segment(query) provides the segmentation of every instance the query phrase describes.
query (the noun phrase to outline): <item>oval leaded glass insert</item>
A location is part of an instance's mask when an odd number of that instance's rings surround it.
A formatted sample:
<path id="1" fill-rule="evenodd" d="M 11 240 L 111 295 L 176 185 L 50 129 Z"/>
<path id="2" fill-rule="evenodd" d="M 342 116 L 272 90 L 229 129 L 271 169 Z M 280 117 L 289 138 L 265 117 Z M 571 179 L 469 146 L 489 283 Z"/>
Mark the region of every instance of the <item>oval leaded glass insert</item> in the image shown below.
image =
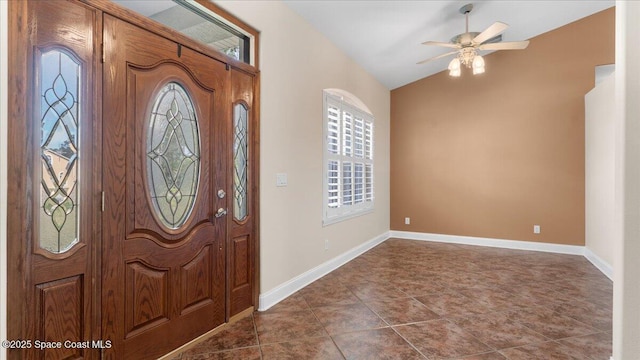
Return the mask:
<path id="1" fill-rule="evenodd" d="M 236 104 L 234 107 L 234 141 L 233 148 L 234 170 L 233 176 L 234 184 L 234 219 L 241 221 L 245 219 L 247 215 L 247 180 L 248 158 L 248 147 L 247 143 L 248 131 L 248 110 L 246 106 L 242 104 Z"/>
<path id="2" fill-rule="evenodd" d="M 78 196 L 78 162 L 79 152 L 78 133 L 80 98 L 79 89 L 81 68 L 79 61 L 65 52 L 57 49 L 42 53 L 40 60 L 39 97 L 36 101 L 36 107 L 40 109 L 41 118 L 40 123 L 41 136 L 40 147 L 41 171 L 39 235 L 39 247 L 55 254 L 67 252 L 78 240 L 79 225 Z"/>
<path id="3" fill-rule="evenodd" d="M 194 207 L 199 180 L 200 164 L 200 148 L 198 123 L 192 101 L 186 90 L 179 84 L 175 82 L 168 82 L 159 92 L 153 101 L 153 105 L 149 120 L 149 126 L 147 134 L 147 179 L 149 195 L 158 219 L 167 227 L 171 229 L 177 229 L 185 223 Z"/>

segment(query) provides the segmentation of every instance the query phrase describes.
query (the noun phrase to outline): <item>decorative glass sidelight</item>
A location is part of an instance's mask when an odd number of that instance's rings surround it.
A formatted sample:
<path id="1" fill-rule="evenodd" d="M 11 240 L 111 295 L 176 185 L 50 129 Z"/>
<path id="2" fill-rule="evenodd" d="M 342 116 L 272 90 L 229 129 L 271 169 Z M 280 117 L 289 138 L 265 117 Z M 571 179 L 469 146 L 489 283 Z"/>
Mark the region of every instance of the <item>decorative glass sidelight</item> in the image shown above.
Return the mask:
<path id="1" fill-rule="evenodd" d="M 40 147 L 41 170 L 40 184 L 39 247 L 55 254 L 64 253 L 78 242 L 79 234 L 78 184 L 79 134 L 79 118 L 81 102 L 80 95 L 81 68 L 80 63 L 76 58 L 63 50 L 55 49 L 41 53 L 39 68 L 39 96 L 36 100 L 36 106 L 40 111 L 41 132 Z"/>
<path id="2" fill-rule="evenodd" d="M 176 82 L 168 82 L 159 92 L 153 102 L 152 111 L 150 115 L 147 136 L 147 180 L 150 198 L 157 216 L 161 223 L 171 229 L 177 229 L 185 223 L 194 208 L 199 179 L 200 167 L 200 157 L 199 126 L 192 101 L 186 90 Z"/>
<path id="3" fill-rule="evenodd" d="M 234 170 L 233 174 L 234 196 L 234 219 L 241 221 L 245 219 L 248 213 L 247 206 L 248 166 L 248 108 L 243 104 L 236 104 L 233 111 L 234 125 L 234 139 L 233 148 Z"/>

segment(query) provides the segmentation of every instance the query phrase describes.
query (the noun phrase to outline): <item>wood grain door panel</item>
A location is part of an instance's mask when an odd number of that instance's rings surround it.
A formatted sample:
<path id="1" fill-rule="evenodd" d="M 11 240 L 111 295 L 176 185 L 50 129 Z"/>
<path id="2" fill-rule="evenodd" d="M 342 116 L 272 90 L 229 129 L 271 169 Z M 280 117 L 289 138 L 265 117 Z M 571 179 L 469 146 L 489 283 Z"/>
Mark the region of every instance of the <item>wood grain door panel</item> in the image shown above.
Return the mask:
<path id="1" fill-rule="evenodd" d="M 100 12 L 77 1 L 13 1 L 8 3 L 11 15 L 10 66 L 9 150 L 8 217 L 8 339 L 31 340 L 31 349 L 9 349 L 7 353 L 10 359 L 96 359 L 100 349 L 74 348 L 35 350 L 35 341 L 64 342 L 83 342 L 93 340 L 97 315 L 93 298 L 97 288 L 92 280 L 95 272 L 92 260 L 94 247 L 99 245 L 98 180 L 95 170 L 99 163 L 100 142 L 96 134 L 101 125 L 98 113 L 101 83 L 98 77 L 98 34 L 101 28 Z"/>
<path id="2" fill-rule="evenodd" d="M 69 341 L 80 342 L 83 338 L 86 327 L 84 313 L 84 295 L 83 290 L 85 283 L 83 274 L 68 278 L 36 285 L 36 298 L 37 320 L 36 338 L 52 341 Z M 65 347 L 60 348 L 50 348 L 40 351 L 44 359 L 82 359 L 88 349 Z"/>
<path id="3" fill-rule="evenodd" d="M 238 103 L 247 110 L 247 121 L 246 132 L 247 142 L 246 193 L 247 210 L 245 216 L 238 219 L 235 213 L 228 218 L 229 229 L 228 268 L 229 285 L 228 292 L 229 315 L 233 316 L 256 304 L 255 303 L 257 286 L 255 273 L 256 269 L 255 255 L 257 251 L 256 247 L 257 201 L 257 174 L 259 167 L 257 162 L 258 130 L 256 114 L 253 106 L 254 96 L 255 76 L 232 68 L 231 73 L 231 102 L 234 106 Z M 230 184 L 234 181 L 232 175 L 235 169 L 230 169 Z M 232 138 L 236 138 L 236 127 L 231 132 Z M 236 114 L 232 113 L 232 119 L 235 123 Z"/>
<path id="4" fill-rule="evenodd" d="M 226 219 L 213 216 L 219 208 L 227 208 L 226 200 L 213 195 L 215 189 L 226 189 L 225 112 L 225 82 L 228 75 L 224 64 L 125 22 L 105 15 L 104 26 L 105 66 L 108 70 L 104 98 L 105 139 L 104 176 L 105 200 L 103 263 L 103 337 L 114 340 L 114 347 L 105 353 L 109 358 L 155 358 L 225 322 L 225 259 Z M 166 223 L 152 198 L 147 144 L 150 134 L 150 119 L 157 96 L 166 85 L 175 83 L 188 94 L 198 123 L 199 162 L 198 185 L 192 203 L 192 210 L 176 225 Z M 167 142 L 183 150 L 186 143 L 180 132 L 184 114 L 171 107 L 171 122 L 160 133 Z M 171 166 L 166 187 L 176 186 L 185 159 L 163 159 L 162 166 Z M 178 190 L 174 198 L 184 199 Z"/>
<path id="5" fill-rule="evenodd" d="M 128 213 L 127 224 L 127 238 L 148 237 L 159 243 L 171 244 L 189 237 L 188 233 L 206 224 L 213 225 L 212 217 L 214 202 L 210 181 L 206 181 L 212 178 L 211 156 L 201 156 L 199 177 L 205 181 L 200 181 L 198 187 L 198 195 L 195 201 L 194 208 L 186 223 L 177 230 L 168 229 L 160 223 L 150 204 L 148 185 L 149 181 L 146 164 L 146 141 L 148 120 L 154 98 L 162 86 L 172 81 L 179 82 L 192 97 L 198 119 L 200 134 L 199 144 L 202 149 L 211 149 L 212 123 L 208 120 L 214 118 L 215 89 L 210 88 L 193 78 L 189 70 L 180 63 L 167 59 L 150 67 L 142 68 L 131 64 L 127 64 L 127 76 L 128 118 L 138 120 L 128 122 L 128 148 L 134 150 L 127 153 L 127 170 L 133 179 L 127 183 L 127 192 L 133 195 L 127 198 L 127 208 L 133 210 Z"/>

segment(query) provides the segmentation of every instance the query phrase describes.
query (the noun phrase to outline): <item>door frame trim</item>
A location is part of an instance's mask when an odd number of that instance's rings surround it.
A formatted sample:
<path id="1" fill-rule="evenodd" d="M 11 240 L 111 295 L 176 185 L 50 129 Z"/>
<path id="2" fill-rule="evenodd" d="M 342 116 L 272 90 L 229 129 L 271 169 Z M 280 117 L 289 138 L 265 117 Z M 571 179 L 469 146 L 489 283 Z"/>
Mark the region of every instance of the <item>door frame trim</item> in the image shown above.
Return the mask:
<path id="1" fill-rule="evenodd" d="M 27 166 L 24 165 L 27 159 L 29 141 L 17 140 L 16 134 L 30 134 L 28 123 L 21 121 L 8 121 L 8 131 L 7 154 L 11 153 L 12 157 L 8 159 L 7 166 L 8 176 L 17 181 L 7 181 L 7 208 L 12 208 L 17 215 L 10 221 L 11 216 L 7 213 L 7 287 L 13 290 L 7 293 L 7 312 L 12 316 L 7 318 L 7 339 L 21 339 L 28 335 L 28 327 L 25 314 L 29 308 L 25 300 L 26 288 L 30 276 L 26 270 L 30 265 L 29 261 L 31 257 L 26 254 L 31 247 L 31 235 L 29 227 L 29 218 L 30 212 L 26 203 L 32 198 L 30 186 L 21 182 L 26 178 Z M 27 55 L 27 48 L 18 44 L 28 39 L 27 16 L 27 2 L 17 2 L 11 1 L 8 8 L 9 12 L 9 33 L 8 46 L 10 53 L 8 64 L 10 71 L 8 79 L 8 112 L 10 119 L 25 119 L 27 115 L 28 98 L 27 69 L 25 62 Z M 11 234 L 24 234 L 27 242 L 9 241 Z M 7 349 L 7 355 L 13 352 Z"/>
<path id="2" fill-rule="evenodd" d="M 0 95 L 0 123 L 8 124 L 8 98 L 7 94 L 8 88 L 8 33 L 9 29 L 8 24 L 8 2 L 4 1 L 0 1 Z M 0 204 L 0 266 L 2 270 L 0 270 L 0 339 L 8 339 L 7 334 L 7 270 L 7 248 L 7 202 L 3 200 Z M 0 198 L 7 199 L 7 186 L 8 178 L 7 173 L 8 127 L 3 125 L 0 129 Z M 6 349 L 0 349 L 0 358 L 6 357 Z"/>

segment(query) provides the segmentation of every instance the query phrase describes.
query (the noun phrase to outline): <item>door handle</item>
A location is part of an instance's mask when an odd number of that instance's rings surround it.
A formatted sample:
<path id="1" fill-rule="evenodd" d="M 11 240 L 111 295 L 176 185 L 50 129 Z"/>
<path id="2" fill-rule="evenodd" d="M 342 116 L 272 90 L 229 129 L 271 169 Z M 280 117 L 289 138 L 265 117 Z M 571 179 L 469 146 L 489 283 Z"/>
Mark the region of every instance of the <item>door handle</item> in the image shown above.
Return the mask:
<path id="1" fill-rule="evenodd" d="M 227 210 L 223 208 L 219 208 L 215 214 L 214 216 L 217 218 L 219 218 L 226 215 L 227 214 Z"/>

